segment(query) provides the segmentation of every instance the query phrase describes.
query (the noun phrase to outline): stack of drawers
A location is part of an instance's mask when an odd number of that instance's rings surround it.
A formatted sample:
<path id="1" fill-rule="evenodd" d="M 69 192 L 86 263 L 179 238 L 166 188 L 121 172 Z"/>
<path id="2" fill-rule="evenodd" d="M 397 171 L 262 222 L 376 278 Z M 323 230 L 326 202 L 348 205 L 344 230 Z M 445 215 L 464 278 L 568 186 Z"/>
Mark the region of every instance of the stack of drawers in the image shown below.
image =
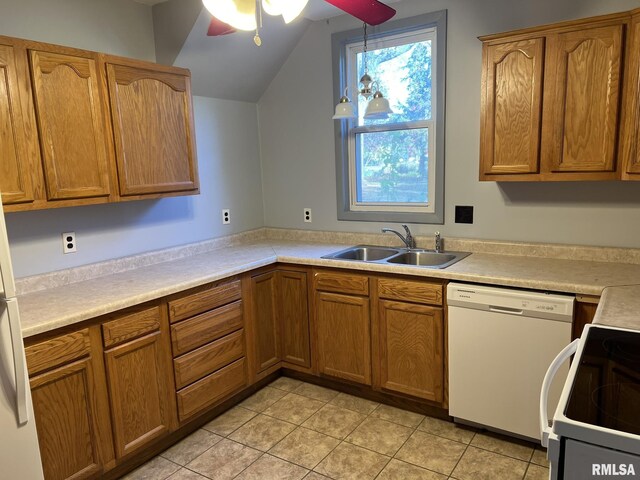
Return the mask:
<path id="1" fill-rule="evenodd" d="M 177 395 L 178 416 L 181 422 L 187 420 L 204 409 L 212 405 L 245 386 L 247 382 L 243 312 L 240 280 L 236 280 L 214 285 L 205 290 L 169 302 L 169 316 L 171 324 L 171 338 Z"/>

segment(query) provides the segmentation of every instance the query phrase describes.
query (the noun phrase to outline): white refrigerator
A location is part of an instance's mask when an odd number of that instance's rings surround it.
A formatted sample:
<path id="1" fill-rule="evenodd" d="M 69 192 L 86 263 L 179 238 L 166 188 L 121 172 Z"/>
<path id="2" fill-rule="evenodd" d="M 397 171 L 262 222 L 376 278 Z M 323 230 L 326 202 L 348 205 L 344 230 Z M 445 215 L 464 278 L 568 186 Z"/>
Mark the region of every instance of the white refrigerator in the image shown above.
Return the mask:
<path id="1" fill-rule="evenodd" d="M 28 376 L 20 323 L 19 312 L 12 269 L 4 215 L 0 203 L 0 479 L 40 480 L 44 478 L 41 463 L 36 429 L 31 400 Z"/>

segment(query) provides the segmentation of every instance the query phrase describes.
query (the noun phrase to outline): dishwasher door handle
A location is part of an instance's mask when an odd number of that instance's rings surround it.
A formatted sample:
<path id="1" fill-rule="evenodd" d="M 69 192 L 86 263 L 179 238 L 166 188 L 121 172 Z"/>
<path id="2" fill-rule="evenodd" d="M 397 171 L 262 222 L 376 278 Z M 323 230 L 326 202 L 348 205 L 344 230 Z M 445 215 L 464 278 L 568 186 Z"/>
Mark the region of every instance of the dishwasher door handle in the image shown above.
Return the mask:
<path id="1" fill-rule="evenodd" d="M 514 315 L 523 315 L 524 311 L 521 309 L 506 307 L 501 307 L 490 305 L 489 306 L 489 311 L 498 313 L 502 313 Z"/>
<path id="2" fill-rule="evenodd" d="M 552 431 L 548 415 L 547 406 L 549 393 L 552 381 L 560 368 L 576 351 L 578 347 L 579 339 L 576 339 L 568 345 L 558 354 L 549 367 L 545 375 L 542 386 L 540 397 L 540 416 L 541 438 L 541 445 L 546 448 L 548 445 L 549 436 Z"/>

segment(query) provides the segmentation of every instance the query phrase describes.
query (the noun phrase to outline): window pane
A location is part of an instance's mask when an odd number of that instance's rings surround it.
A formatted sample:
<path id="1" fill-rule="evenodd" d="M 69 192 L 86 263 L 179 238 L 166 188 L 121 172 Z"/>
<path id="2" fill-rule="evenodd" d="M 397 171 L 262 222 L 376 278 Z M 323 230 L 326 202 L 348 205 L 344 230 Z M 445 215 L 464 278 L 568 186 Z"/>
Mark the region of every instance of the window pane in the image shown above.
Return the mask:
<path id="1" fill-rule="evenodd" d="M 381 91 L 389 101 L 394 114 L 383 120 L 364 120 L 364 113 L 368 101 L 359 95 L 358 106 L 359 117 L 358 125 L 371 125 L 431 119 L 432 77 L 431 50 L 432 44 L 431 40 L 396 47 L 377 49 L 368 51 L 366 55 L 368 71 L 373 80 L 378 82 Z M 364 74 L 364 53 L 357 53 L 357 80 Z"/>
<path id="2" fill-rule="evenodd" d="M 428 181 L 428 128 L 419 129 L 364 133 L 356 135 L 357 155 L 358 160 L 356 166 L 357 176 L 356 181 L 357 203 L 414 203 L 425 204 L 429 202 Z"/>

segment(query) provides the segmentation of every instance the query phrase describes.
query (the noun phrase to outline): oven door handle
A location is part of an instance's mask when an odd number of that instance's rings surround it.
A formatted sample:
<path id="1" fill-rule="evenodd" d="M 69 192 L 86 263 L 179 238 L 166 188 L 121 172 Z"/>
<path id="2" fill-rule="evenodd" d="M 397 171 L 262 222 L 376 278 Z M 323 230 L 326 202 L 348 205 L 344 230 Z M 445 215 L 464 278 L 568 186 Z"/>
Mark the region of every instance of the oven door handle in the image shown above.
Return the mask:
<path id="1" fill-rule="evenodd" d="M 547 411 L 548 397 L 551 384 L 562 364 L 572 356 L 577 350 L 579 339 L 576 339 L 568 345 L 558 354 L 549 367 L 545 375 L 542 386 L 540 397 L 540 417 L 541 439 L 541 445 L 546 448 L 548 445 L 549 436 L 552 431 Z"/>

